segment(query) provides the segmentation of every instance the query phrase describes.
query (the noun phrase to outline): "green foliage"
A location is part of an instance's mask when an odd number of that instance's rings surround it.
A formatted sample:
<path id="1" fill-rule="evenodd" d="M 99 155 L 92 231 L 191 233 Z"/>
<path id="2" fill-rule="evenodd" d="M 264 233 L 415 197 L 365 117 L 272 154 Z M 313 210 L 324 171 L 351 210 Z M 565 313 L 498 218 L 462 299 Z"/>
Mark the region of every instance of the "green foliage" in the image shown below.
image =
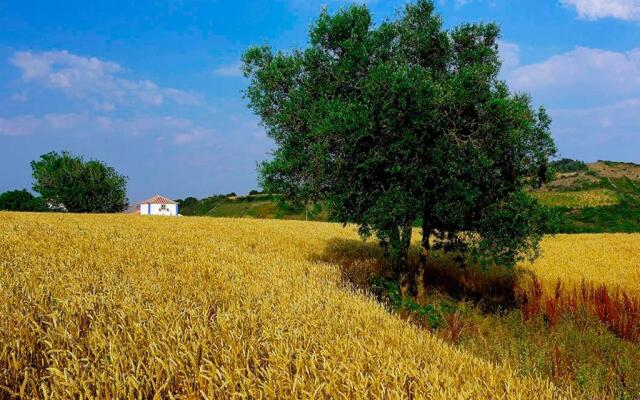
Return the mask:
<path id="1" fill-rule="evenodd" d="M 551 166 L 558 172 L 562 173 L 566 173 L 584 171 L 588 171 L 588 166 L 582 161 L 565 158 L 551 162 Z"/>
<path id="2" fill-rule="evenodd" d="M 228 196 L 223 194 L 221 195 L 215 195 L 201 199 L 197 199 L 194 197 L 188 197 L 183 200 L 181 199 L 177 200 L 181 214 L 187 216 L 207 215 L 208 212 L 222 203 L 229 201 Z"/>
<path id="3" fill-rule="evenodd" d="M 184 199 L 177 199 L 178 206 L 182 215 L 199 215 L 198 208 L 200 207 L 201 201 L 194 197 L 188 197 Z"/>
<path id="4" fill-rule="evenodd" d="M 426 324 L 430 329 L 437 329 L 442 326 L 446 315 L 456 312 L 457 308 L 453 302 L 436 304 L 430 303 L 423 305 L 420 304 L 410 297 L 403 296 L 399 285 L 397 281 L 383 278 L 378 276 L 372 276 L 370 280 L 370 289 L 377 299 L 392 307 L 395 312 L 407 312 L 418 318 Z"/>
<path id="5" fill-rule="evenodd" d="M 99 161 L 94 160 L 86 161 L 81 157 L 77 157 L 67 152 L 60 153 L 51 152 L 41 156 L 39 160 L 31 162 L 34 181 L 33 189 L 41 195 L 43 199 L 55 208 L 72 212 L 108 213 L 121 212 L 127 207 L 126 188 L 126 177 L 120 174 L 113 168 Z"/>
<path id="6" fill-rule="evenodd" d="M 562 208 L 556 210 L 558 222 L 556 232 L 567 233 L 606 233 L 623 232 L 627 233 L 640 232 L 640 203 L 632 200 L 626 199 L 619 204 L 611 206 L 595 207 L 584 208 L 577 210 Z"/>
<path id="7" fill-rule="evenodd" d="M 327 205 L 332 220 L 357 223 L 363 238 L 374 234 L 387 254 L 396 260 L 397 272 L 404 273 L 413 224 L 422 220 L 423 246 L 428 252 L 432 238 L 440 248 L 471 250 L 486 261 L 514 265 L 523 255 L 533 255 L 545 223 L 542 209 L 522 191 L 526 185 L 537 185 L 549 179 L 548 158 L 556 152 L 549 130 L 550 120 L 544 109 L 534 110 L 527 95 L 513 95 L 499 78 L 500 62 L 498 51 L 499 28 L 493 24 L 466 24 L 445 31 L 431 1 L 421 0 L 406 6 L 399 19 L 374 26 L 367 6 L 351 6 L 331 16 L 324 10 L 310 30 L 310 47 L 288 53 L 273 52 L 269 47 L 252 47 L 244 53 L 244 72 L 251 82 L 246 92 L 251 108 L 258 114 L 276 146 L 273 159 L 260 165 L 261 185 L 271 193 L 281 193 L 285 199 L 301 205 L 322 202 Z M 515 234 L 507 235 L 508 229 L 515 229 Z"/>
<path id="8" fill-rule="evenodd" d="M 21 190 L 8 191 L 0 194 L 0 210 L 11 211 L 46 211 L 47 209 L 46 205 L 41 197 L 35 197 L 25 189 Z"/>

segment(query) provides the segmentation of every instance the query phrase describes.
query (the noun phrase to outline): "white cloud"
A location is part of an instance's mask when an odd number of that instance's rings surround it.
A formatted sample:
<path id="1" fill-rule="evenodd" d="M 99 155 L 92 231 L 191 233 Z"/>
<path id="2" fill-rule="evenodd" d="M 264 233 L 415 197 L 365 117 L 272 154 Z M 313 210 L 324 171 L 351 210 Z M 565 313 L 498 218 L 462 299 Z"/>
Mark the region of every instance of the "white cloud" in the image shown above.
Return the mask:
<path id="1" fill-rule="evenodd" d="M 119 106 L 158 106 L 169 100 L 179 104 L 196 105 L 202 102 L 199 96 L 173 88 L 164 88 L 149 80 L 132 80 L 123 78 L 118 75 L 124 72 L 122 67 L 117 63 L 101 60 L 97 58 L 80 56 L 64 51 L 33 52 L 29 51 L 15 52 L 9 61 L 20 69 L 24 81 L 62 92 L 70 98 L 85 100 L 95 108 L 104 111 L 110 111 Z"/>
<path id="2" fill-rule="evenodd" d="M 226 77 L 239 77 L 243 76 L 242 69 L 242 61 L 238 61 L 233 63 L 225 65 L 220 66 L 214 70 L 214 73 L 219 76 Z"/>
<path id="3" fill-rule="evenodd" d="M 599 49 L 579 47 L 570 51 L 555 55 L 535 64 L 517 66 L 506 72 L 506 79 L 512 89 L 531 94 L 535 102 L 547 106 L 553 120 L 552 131 L 562 155 L 576 156 L 590 160 L 610 158 L 640 162 L 637 143 L 640 139 L 640 47 L 624 52 L 617 52 Z M 505 49 L 501 44 L 501 52 L 507 60 Z"/>
<path id="4" fill-rule="evenodd" d="M 602 104 L 627 98 L 640 97 L 640 47 L 626 52 L 616 52 L 590 48 L 579 47 L 571 51 L 553 56 L 542 62 L 518 67 L 509 73 L 507 79 L 512 89 L 532 93 L 534 99 L 553 102 L 560 102 L 568 100 L 576 100 Z"/>
<path id="5" fill-rule="evenodd" d="M 580 18 L 591 20 L 595 20 L 603 18 L 613 18 L 625 20 L 640 20 L 640 0 L 561 0 L 564 5 L 575 8 Z"/>

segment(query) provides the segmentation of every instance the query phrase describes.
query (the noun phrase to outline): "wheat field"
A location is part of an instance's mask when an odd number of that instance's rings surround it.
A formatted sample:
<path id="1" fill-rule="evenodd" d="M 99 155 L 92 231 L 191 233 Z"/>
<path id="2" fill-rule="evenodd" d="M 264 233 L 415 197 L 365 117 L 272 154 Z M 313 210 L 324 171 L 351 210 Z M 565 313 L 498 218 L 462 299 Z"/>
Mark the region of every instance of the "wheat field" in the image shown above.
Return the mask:
<path id="1" fill-rule="evenodd" d="M 434 336 L 393 316 L 368 296 L 344 288 L 337 267 L 318 258 L 331 240 L 358 240 L 354 230 L 336 224 L 237 219 L 139 217 L 127 215 L 82 216 L 78 215 L 0 213 L 0 398 L 231 398 L 314 398 L 545 399 L 571 397 L 543 379 L 517 378 L 507 365 L 493 365 L 454 348 Z"/>
<path id="2" fill-rule="evenodd" d="M 522 267 L 532 270 L 548 287 L 553 286 L 559 279 L 565 284 L 578 286 L 583 280 L 590 283 L 603 284 L 611 288 L 620 288 L 630 294 L 640 296 L 640 234 L 563 234 L 546 237 L 542 243 L 542 256 L 533 263 L 523 263 Z"/>

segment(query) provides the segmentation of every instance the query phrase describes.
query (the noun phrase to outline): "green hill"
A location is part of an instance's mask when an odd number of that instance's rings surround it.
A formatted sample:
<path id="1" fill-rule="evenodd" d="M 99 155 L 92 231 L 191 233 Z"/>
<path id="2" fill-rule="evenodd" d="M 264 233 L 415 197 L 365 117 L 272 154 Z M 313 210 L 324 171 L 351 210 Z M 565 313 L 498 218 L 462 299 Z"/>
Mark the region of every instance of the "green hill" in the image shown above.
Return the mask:
<path id="1" fill-rule="evenodd" d="M 541 188 L 531 192 L 539 201 L 553 209 L 557 219 L 557 232 L 569 233 L 592 232 L 640 232 L 640 165 L 630 163 L 603 161 L 588 164 L 575 160 L 563 159 L 553 163 L 557 173 L 554 180 Z M 199 200 L 192 197 L 178 201 L 182 215 L 189 215 L 223 217 L 250 217 L 254 218 L 312 220 L 324 221 L 328 219 L 326 211 L 310 208 L 288 206 L 281 201 L 278 195 L 254 193 L 246 196 L 238 196 L 234 194 L 212 196 Z"/>
<path id="2" fill-rule="evenodd" d="M 556 179 L 533 193 L 542 203 L 551 207 L 556 211 L 558 219 L 558 231 L 569 233 L 594 232 L 640 232 L 640 165 L 632 163 L 602 161 L 586 164 L 570 160 L 561 160 L 556 164 L 557 174 Z"/>

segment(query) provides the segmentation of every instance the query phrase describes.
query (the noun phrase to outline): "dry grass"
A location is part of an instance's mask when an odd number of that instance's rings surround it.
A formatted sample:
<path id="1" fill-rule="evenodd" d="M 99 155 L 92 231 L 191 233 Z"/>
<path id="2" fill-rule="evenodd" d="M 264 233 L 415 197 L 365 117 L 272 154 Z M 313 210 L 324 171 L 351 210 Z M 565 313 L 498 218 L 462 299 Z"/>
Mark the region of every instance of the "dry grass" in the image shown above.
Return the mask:
<path id="1" fill-rule="evenodd" d="M 597 162 L 588 164 L 589 169 L 595 172 L 600 176 L 611 178 L 619 178 L 626 177 L 633 180 L 637 180 L 640 179 L 640 166 L 634 164 L 628 163 L 616 163 L 612 164 L 604 162 Z"/>
<path id="2" fill-rule="evenodd" d="M 542 243 L 543 255 L 532 264 L 526 263 L 521 266 L 533 270 L 549 291 L 553 291 L 555 285 L 558 280 L 571 287 L 578 287 L 584 281 L 598 285 L 605 285 L 611 289 L 619 288 L 634 296 L 640 296 L 640 234 L 580 234 L 576 235 L 558 235 L 545 238 Z"/>
<path id="3" fill-rule="evenodd" d="M 552 207 L 582 208 L 589 207 L 596 207 L 614 205 L 619 203 L 618 199 L 614 193 L 607 189 L 594 189 L 590 190 L 571 192 L 543 191 L 533 192 L 533 196 L 539 200 L 543 204 Z"/>
<path id="4" fill-rule="evenodd" d="M 558 173 L 554 180 L 544 185 L 545 189 L 557 190 L 561 190 L 574 187 L 580 184 L 591 184 L 599 182 L 599 178 L 595 175 L 589 174 L 584 171 L 577 171 L 579 172 Z"/>
<path id="5" fill-rule="evenodd" d="M 449 346 L 434 336 L 389 314 L 371 298 L 343 289 L 338 266 L 317 261 L 330 239 L 355 240 L 356 233 L 333 224 L 277 221 L 194 218 L 175 219 L 133 216 L 94 216 L 0 213 L 0 398 L 334 398 L 533 399 L 562 397 L 558 390 L 546 380 L 516 377 L 508 365 L 495 366 Z"/>

